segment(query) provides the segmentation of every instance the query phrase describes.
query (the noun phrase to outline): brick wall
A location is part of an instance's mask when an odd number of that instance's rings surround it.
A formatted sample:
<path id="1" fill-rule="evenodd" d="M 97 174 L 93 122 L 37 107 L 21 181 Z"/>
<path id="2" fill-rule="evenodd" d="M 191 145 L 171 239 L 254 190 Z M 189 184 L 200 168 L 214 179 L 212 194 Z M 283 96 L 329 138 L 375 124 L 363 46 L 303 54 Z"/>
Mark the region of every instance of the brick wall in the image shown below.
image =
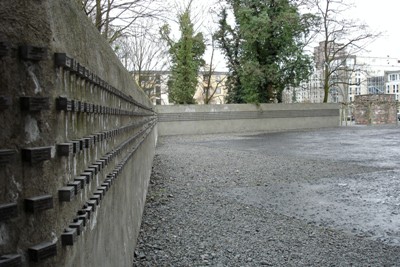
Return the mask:
<path id="1" fill-rule="evenodd" d="M 356 124 L 363 125 L 369 125 L 392 124 L 397 124 L 397 103 L 395 99 L 395 95 L 385 94 L 380 95 L 360 95 L 355 97 L 354 108 L 354 115 Z"/>

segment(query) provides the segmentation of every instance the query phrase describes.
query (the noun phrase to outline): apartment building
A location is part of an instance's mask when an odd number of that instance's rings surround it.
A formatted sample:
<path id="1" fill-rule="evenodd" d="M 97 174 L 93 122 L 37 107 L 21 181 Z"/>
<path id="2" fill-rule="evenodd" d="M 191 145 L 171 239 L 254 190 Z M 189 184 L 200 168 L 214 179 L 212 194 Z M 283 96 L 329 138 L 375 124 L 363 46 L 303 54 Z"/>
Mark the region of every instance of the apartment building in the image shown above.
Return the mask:
<path id="1" fill-rule="evenodd" d="M 198 84 L 194 98 L 197 104 L 222 104 L 226 103 L 227 90 L 225 84 L 228 73 L 226 72 L 213 71 L 211 77 L 205 72 L 200 72 L 198 78 Z M 153 105 L 169 105 L 174 104 L 169 102 L 168 93 L 168 82 L 171 72 L 169 71 L 142 71 L 141 73 L 133 72 L 132 75 L 140 87 L 148 96 L 153 103 Z"/>
<path id="2" fill-rule="evenodd" d="M 216 71 L 212 73 L 210 78 L 209 73 L 201 72 L 199 76 L 199 81 L 197 89 L 194 98 L 197 104 L 225 104 L 226 102 L 227 90 L 225 84 L 228 74 L 227 72 L 222 72 Z"/>
<path id="3" fill-rule="evenodd" d="M 170 72 L 166 71 L 142 71 L 140 72 L 132 72 L 132 75 L 138 85 L 146 94 L 153 103 L 153 105 L 169 105 L 168 94 L 168 90 L 167 83 Z"/>
<path id="4" fill-rule="evenodd" d="M 330 85 L 328 97 L 328 102 L 339 103 L 352 103 L 357 95 L 375 94 L 392 93 L 397 94 L 397 86 L 396 74 L 400 68 L 400 62 L 398 59 L 389 57 L 374 57 L 350 55 L 343 49 L 330 63 L 330 68 L 337 70 L 330 76 Z M 325 48 L 324 42 L 320 42 L 318 46 L 314 48 L 314 55 L 315 67 L 313 72 L 308 81 L 302 83 L 299 87 L 293 88 L 289 88 L 284 91 L 284 95 L 285 102 L 312 103 L 322 103 L 324 96 L 323 82 L 324 70 L 324 57 L 323 53 Z M 340 48 L 340 44 L 328 43 L 328 49 Z"/>
<path id="5" fill-rule="evenodd" d="M 385 83 L 385 93 L 388 94 L 394 94 L 395 96 L 395 100 L 399 101 L 399 94 L 400 74 L 400 70 L 396 70 L 398 71 L 385 71 L 384 75 Z"/>

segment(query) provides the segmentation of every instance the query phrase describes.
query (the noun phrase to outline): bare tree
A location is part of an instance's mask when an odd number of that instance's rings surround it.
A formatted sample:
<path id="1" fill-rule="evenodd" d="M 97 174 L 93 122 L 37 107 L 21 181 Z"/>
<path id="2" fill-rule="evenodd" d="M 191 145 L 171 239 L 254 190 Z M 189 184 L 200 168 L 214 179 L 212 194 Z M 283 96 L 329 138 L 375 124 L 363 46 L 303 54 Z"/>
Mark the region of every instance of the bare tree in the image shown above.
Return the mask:
<path id="1" fill-rule="evenodd" d="M 211 33 L 211 42 L 210 46 L 211 52 L 209 64 L 206 64 L 203 73 L 203 85 L 202 96 L 204 104 L 211 104 L 213 99 L 214 99 L 217 92 L 221 90 L 225 82 L 226 76 L 220 79 L 215 79 L 216 74 L 216 70 L 214 64 L 215 43 L 215 39 Z"/>
<path id="2" fill-rule="evenodd" d="M 123 35 L 128 34 L 127 29 L 141 28 L 143 21 L 163 17 L 165 12 L 165 1 L 161 0 L 135 0 L 131 1 L 123 0 L 76 0 L 81 6 L 84 11 L 93 22 L 95 26 L 104 37 L 111 43 L 112 43 Z"/>
<path id="3" fill-rule="evenodd" d="M 343 18 L 342 15 L 354 6 L 343 0 L 308 0 L 310 7 L 315 9 L 320 18 L 320 26 L 319 33 L 322 40 L 314 54 L 315 54 L 316 67 L 323 70 L 323 80 L 324 98 L 323 102 L 327 102 L 330 89 L 343 82 L 342 80 L 334 77 L 342 76 L 344 72 L 353 71 L 347 65 L 347 60 L 359 52 L 365 49 L 368 44 L 377 38 L 381 34 L 371 32 L 367 25 L 356 20 L 352 19 Z"/>
<path id="4" fill-rule="evenodd" d="M 137 35 L 131 36 L 125 36 L 117 40 L 116 41 L 113 46 L 116 53 L 124 65 L 132 74 L 141 89 L 151 98 L 159 98 L 160 96 L 156 89 L 160 82 L 160 73 L 164 71 L 169 66 L 168 49 L 156 34 L 152 34 L 143 28 Z"/>

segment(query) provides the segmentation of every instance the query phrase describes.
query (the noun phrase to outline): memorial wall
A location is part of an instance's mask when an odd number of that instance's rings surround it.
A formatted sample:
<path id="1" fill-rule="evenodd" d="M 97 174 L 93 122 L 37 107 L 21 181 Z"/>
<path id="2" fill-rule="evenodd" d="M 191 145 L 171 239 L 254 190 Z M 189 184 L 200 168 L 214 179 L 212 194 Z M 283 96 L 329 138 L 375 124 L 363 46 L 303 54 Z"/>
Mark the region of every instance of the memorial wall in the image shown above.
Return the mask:
<path id="1" fill-rule="evenodd" d="M 131 76 L 123 67 L 108 44 L 100 35 L 74 1 L 50 0 L 33 1 L 17 0 L 2 0 L 0 4 L 0 234 L 0 266 L 131 266 L 139 228 L 157 139 L 156 122 L 157 116 L 145 94 L 138 89 Z"/>

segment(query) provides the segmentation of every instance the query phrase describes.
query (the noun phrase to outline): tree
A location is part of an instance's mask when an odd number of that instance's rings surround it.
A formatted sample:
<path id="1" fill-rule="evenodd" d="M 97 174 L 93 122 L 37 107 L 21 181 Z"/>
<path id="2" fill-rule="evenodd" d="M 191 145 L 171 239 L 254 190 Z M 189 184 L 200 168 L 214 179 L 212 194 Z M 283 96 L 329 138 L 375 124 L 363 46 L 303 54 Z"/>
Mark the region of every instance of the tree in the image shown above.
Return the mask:
<path id="1" fill-rule="evenodd" d="M 310 15 L 300 15 L 297 6 L 288 0 L 260 0 L 256 1 L 240 0 L 227 0 L 228 4 L 232 9 L 235 20 L 235 26 L 230 26 L 227 19 L 227 9 L 222 10 L 218 40 L 228 60 L 228 66 L 232 74 L 227 84 L 230 102 L 241 102 L 264 103 L 273 102 L 277 96 L 279 99 L 283 90 L 287 85 L 295 86 L 308 77 L 311 71 L 311 59 L 303 51 L 306 37 L 309 33 L 310 26 L 314 17 Z"/>
<path id="2" fill-rule="evenodd" d="M 155 98 L 160 98 L 160 96 L 156 89 L 160 75 L 166 68 L 168 64 L 167 58 L 168 50 L 160 38 L 160 36 L 153 33 L 149 30 L 151 26 L 143 25 L 146 26 L 139 31 L 133 36 L 125 36 L 115 41 L 113 45 L 115 52 L 125 67 L 132 73 L 140 88 L 148 95 L 150 99 Z"/>
<path id="3" fill-rule="evenodd" d="M 194 104 L 194 96 L 198 82 L 198 75 L 200 67 L 204 65 L 204 61 L 202 57 L 205 51 L 205 46 L 202 33 L 195 34 L 193 25 L 190 16 L 190 3 L 185 11 L 179 15 L 179 28 L 181 35 L 180 39 L 176 42 L 173 41 L 170 36 L 170 28 L 168 25 L 164 25 L 161 30 L 161 34 L 166 42 L 168 43 L 172 66 L 170 79 L 168 80 L 169 96 L 170 101 L 179 104 Z"/>
<path id="4" fill-rule="evenodd" d="M 161 0 L 135 0 L 131 1 L 123 0 L 76 0 L 81 6 L 84 11 L 93 22 L 98 31 L 108 40 L 110 44 L 122 36 L 130 33 L 126 32 L 134 29 L 141 28 L 144 22 L 151 19 L 157 19 L 163 16 L 165 2 Z"/>
<path id="5" fill-rule="evenodd" d="M 357 20 L 344 18 L 340 16 L 353 6 L 344 0 L 309 0 L 310 7 L 316 10 L 320 19 L 320 26 L 319 33 L 322 39 L 315 53 L 316 68 L 322 70 L 323 74 L 322 82 L 324 91 L 324 103 L 328 102 L 328 97 L 331 90 L 340 85 L 356 85 L 345 79 L 340 79 L 340 77 L 347 76 L 354 71 L 352 66 L 347 63 L 355 54 L 365 49 L 366 45 L 378 37 L 381 33 L 372 33 L 366 24 L 358 22 Z"/>
<path id="6" fill-rule="evenodd" d="M 219 21 L 219 26 L 220 28 L 218 32 L 216 32 L 215 37 L 225 55 L 227 62 L 227 67 L 229 70 L 230 76 L 229 74 L 226 80 L 226 87 L 228 92 L 227 97 L 227 103 L 245 103 L 243 89 L 239 75 L 241 67 L 240 66 L 240 57 L 241 37 L 239 27 L 238 25 L 232 26 L 228 23 L 228 8 L 223 8 L 221 13 L 221 17 Z"/>

